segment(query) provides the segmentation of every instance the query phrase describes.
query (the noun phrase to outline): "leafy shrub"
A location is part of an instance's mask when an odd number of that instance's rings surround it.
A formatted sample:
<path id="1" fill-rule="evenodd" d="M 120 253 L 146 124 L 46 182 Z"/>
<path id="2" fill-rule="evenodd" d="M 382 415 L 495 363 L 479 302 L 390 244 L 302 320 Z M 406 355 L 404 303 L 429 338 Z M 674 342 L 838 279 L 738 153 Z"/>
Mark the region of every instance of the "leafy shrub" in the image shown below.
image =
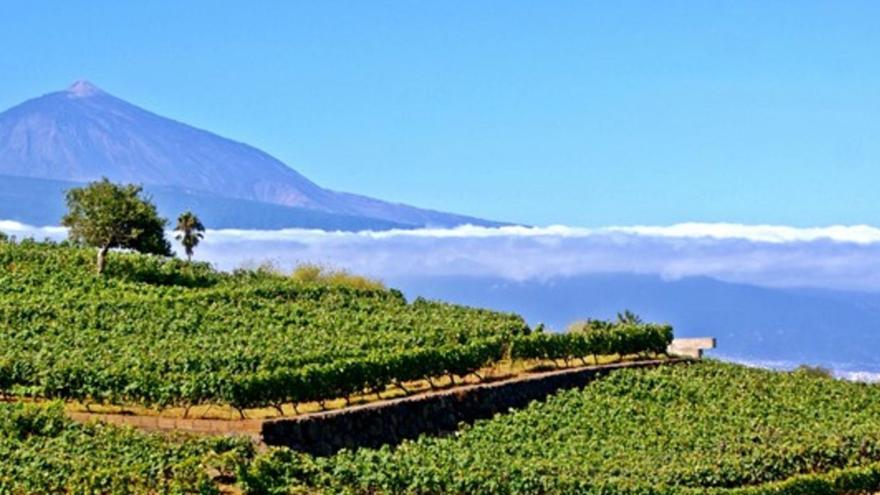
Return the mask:
<path id="1" fill-rule="evenodd" d="M 562 334 L 536 333 L 516 337 L 512 342 L 511 357 L 515 359 L 561 359 L 566 361 L 592 356 L 616 354 L 625 355 L 644 353 L 663 354 L 673 338 L 672 326 L 667 325 L 645 324 L 617 324 Z"/>
<path id="2" fill-rule="evenodd" d="M 208 287 L 217 284 L 223 277 L 213 269 L 210 264 L 202 262 L 186 262 L 176 258 L 130 253 L 123 254 L 113 253 L 111 257 L 112 262 L 105 268 L 105 274 L 125 281 L 146 283 L 156 285 L 174 285 L 186 287 Z"/>
<path id="3" fill-rule="evenodd" d="M 606 320 L 588 319 L 584 320 L 576 321 L 568 325 L 566 329 L 566 333 L 583 333 L 595 330 L 605 330 L 613 327 L 616 323 Z"/>
<path id="4" fill-rule="evenodd" d="M 338 286 L 360 289 L 381 290 L 385 289 L 385 285 L 380 281 L 362 276 L 352 274 L 345 270 L 331 269 L 317 264 L 305 263 L 297 266 L 291 274 L 291 278 L 296 281 L 304 283 Z"/>
<path id="5" fill-rule="evenodd" d="M 829 369 L 819 366 L 813 366 L 804 364 L 797 367 L 794 372 L 817 378 L 833 378 L 833 373 Z"/>

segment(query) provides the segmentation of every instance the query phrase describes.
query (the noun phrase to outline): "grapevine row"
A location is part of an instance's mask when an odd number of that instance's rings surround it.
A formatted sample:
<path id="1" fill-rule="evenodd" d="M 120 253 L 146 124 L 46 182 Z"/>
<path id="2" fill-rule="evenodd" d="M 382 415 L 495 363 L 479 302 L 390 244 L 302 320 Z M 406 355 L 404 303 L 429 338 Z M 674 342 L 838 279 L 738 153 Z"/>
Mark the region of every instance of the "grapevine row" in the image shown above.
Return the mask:
<path id="1" fill-rule="evenodd" d="M 508 343 L 498 338 L 464 345 L 374 354 L 361 358 L 335 360 L 328 363 L 313 363 L 298 367 L 283 367 L 244 373 L 194 373 L 138 375 L 106 373 L 83 362 L 57 366 L 43 373 L 36 373 L 26 363 L 7 358 L 0 360 L 0 392 L 9 393 L 17 386 L 29 389 L 34 395 L 55 399 L 103 402 L 118 404 L 135 403 L 165 407 L 204 404 L 225 404 L 242 409 L 345 398 L 358 393 L 383 391 L 389 385 L 444 376 L 466 376 L 509 356 L 514 359 L 571 359 L 614 354 L 662 353 L 671 340 L 671 327 L 648 325 L 627 325 L 581 334 L 535 334 L 517 337 Z"/>

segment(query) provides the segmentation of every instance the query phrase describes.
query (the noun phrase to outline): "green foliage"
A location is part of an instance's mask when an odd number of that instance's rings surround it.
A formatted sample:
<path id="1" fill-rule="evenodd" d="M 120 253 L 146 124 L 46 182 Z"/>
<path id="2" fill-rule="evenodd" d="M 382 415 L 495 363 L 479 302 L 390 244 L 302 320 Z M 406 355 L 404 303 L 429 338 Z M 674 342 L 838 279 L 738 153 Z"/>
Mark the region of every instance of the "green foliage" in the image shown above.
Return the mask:
<path id="1" fill-rule="evenodd" d="M 141 195 L 142 187 L 134 185 L 117 185 L 106 179 L 94 182 L 85 187 L 70 189 L 67 193 L 68 212 L 62 220 L 62 225 L 69 227 L 69 237 L 72 241 L 99 248 L 98 271 L 102 272 L 104 256 L 110 248 L 125 248 L 141 252 L 168 256 L 172 255 L 170 245 L 164 236 L 165 219 L 160 218 L 153 203 Z"/>
<path id="2" fill-rule="evenodd" d="M 11 241 L 9 235 L 1 231 L 0 232 L 0 243 L 3 243 Z"/>
<path id="3" fill-rule="evenodd" d="M 526 408 L 467 426 L 452 437 L 422 437 L 391 449 L 344 451 L 330 458 L 314 458 L 273 453 L 253 464 L 252 476 L 264 475 L 263 484 L 271 487 L 275 474 L 294 485 L 307 485 L 317 492 L 372 494 L 424 493 L 515 494 L 691 495 L 837 494 L 873 492 L 880 488 L 880 390 L 877 386 L 823 379 L 800 373 L 780 373 L 712 362 L 649 369 L 620 370 L 579 390 L 564 391 Z"/>
<path id="4" fill-rule="evenodd" d="M 801 365 L 793 371 L 796 373 L 799 373 L 808 375 L 813 377 L 820 378 L 833 378 L 833 374 L 829 369 L 819 366 Z"/>
<path id="5" fill-rule="evenodd" d="M 131 253 L 113 257 L 113 263 L 106 268 L 105 273 L 109 276 L 123 281 L 134 282 L 156 285 L 190 287 L 210 287 L 219 283 L 225 278 L 207 263 L 187 263 L 178 259 L 152 255 L 139 255 Z"/>
<path id="6" fill-rule="evenodd" d="M 578 333 L 589 332 L 595 330 L 604 330 L 613 327 L 616 323 L 611 321 L 592 319 L 588 319 L 586 320 L 576 321 L 572 323 L 567 327 L 566 332 L 571 333 Z"/>
<path id="7" fill-rule="evenodd" d="M 568 326 L 566 331 L 572 333 L 589 332 L 593 330 L 605 330 L 618 325 L 640 325 L 644 323 L 641 317 L 627 309 L 622 312 L 618 312 L 615 321 L 605 320 L 589 319 L 573 322 Z"/>
<path id="8" fill-rule="evenodd" d="M 189 210 L 181 214 L 178 218 L 175 229 L 178 233 L 176 238 L 183 246 L 188 260 L 191 260 L 196 247 L 204 237 L 205 227 L 197 216 Z"/>
<path id="9" fill-rule="evenodd" d="M 168 437 L 103 424 L 79 425 L 64 418 L 62 405 L 0 404 L 0 493 L 219 493 L 218 478 L 235 484 L 247 494 L 430 494 L 463 493 L 479 495 L 575 494 L 614 495 L 838 495 L 876 492 L 880 487 L 880 390 L 878 386 L 837 381 L 802 373 L 779 373 L 713 362 L 700 362 L 692 365 L 617 371 L 579 390 L 568 390 L 519 410 L 465 427 L 454 436 L 421 438 L 393 448 L 345 450 L 332 457 L 318 458 L 277 447 L 258 455 L 248 439 Z"/>
<path id="10" fill-rule="evenodd" d="M 322 285 L 341 286 L 357 289 L 380 290 L 386 288 L 382 282 L 362 276 L 352 274 L 348 271 L 331 269 L 317 264 L 306 263 L 297 266 L 291 274 L 291 278 L 299 282 Z"/>
<path id="11" fill-rule="evenodd" d="M 673 337 L 672 327 L 667 325 L 643 324 L 616 324 L 588 330 L 583 330 L 561 334 L 535 333 L 525 336 L 518 336 L 513 340 L 511 354 L 512 359 L 548 359 L 569 361 L 573 359 L 591 356 L 616 354 L 625 355 L 644 353 L 664 354 Z"/>
<path id="12" fill-rule="evenodd" d="M 253 446 L 245 439 L 168 439 L 164 436 L 143 434 L 130 429 L 98 424 L 79 425 L 65 418 L 60 404 L 41 406 L 17 404 L 0 404 L 0 486 L 0 493 L 111 493 L 128 494 L 181 493 L 220 493 L 210 476 L 211 472 L 229 476 L 244 470 L 254 455 Z"/>
<path id="13" fill-rule="evenodd" d="M 638 315 L 631 311 L 626 309 L 622 312 L 617 312 L 617 322 L 621 324 L 640 324 L 644 322 Z"/>
<path id="14" fill-rule="evenodd" d="M 121 404 L 133 403 L 163 407 L 202 404 L 226 404 L 241 408 L 342 397 L 365 390 L 375 390 L 400 381 L 450 374 L 464 375 L 501 358 L 510 340 L 528 329 L 519 316 L 421 300 L 409 304 L 398 291 L 299 282 L 288 277 L 259 272 L 216 273 L 205 265 L 127 253 L 112 253 L 106 277 L 92 274 L 89 250 L 30 241 L 19 244 L 0 244 L 0 393 Z"/>
<path id="15" fill-rule="evenodd" d="M 285 448 L 277 448 L 257 457 L 239 472 L 238 485 L 247 493 L 265 495 L 282 495 L 316 493 L 303 482 L 317 474 L 312 458 L 305 454 L 298 453 Z"/>

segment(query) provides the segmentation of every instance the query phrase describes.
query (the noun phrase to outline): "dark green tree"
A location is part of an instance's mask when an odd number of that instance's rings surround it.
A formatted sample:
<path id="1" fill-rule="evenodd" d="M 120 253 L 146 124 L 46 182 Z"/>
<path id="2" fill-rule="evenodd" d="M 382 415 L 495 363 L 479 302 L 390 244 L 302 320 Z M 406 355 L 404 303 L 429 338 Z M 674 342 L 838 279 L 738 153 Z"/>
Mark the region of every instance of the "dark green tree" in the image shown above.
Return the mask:
<path id="1" fill-rule="evenodd" d="M 176 239 L 180 241 L 185 250 L 188 261 L 191 261 L 195 247 L 197 246 L 204 237 L 205 228 L 198 217 L 190 211 L 182 213 L 178 218 L 177 225 L 174 231 L 178 232 Z"/>
<path id="2" fill-rule="evenodd" d="M 107 253 L 112 248 L 125 248 L 145 253 L 169 256 L 173 255 L 169 242 L 165 239 L 164 231 L 167 221 L 159 216 L 155 206 L 150 199 L 142 195 L 142 187 L 138 185 L 116 185 L 105 178 L 100 181 L 93 182 L 85 187 L 69 189 L 66 196 L 68 212 L 62 219 L 62 225 L 69 228 L 69 240 L 97 248 L 97 273 L 103 273 Z"/>

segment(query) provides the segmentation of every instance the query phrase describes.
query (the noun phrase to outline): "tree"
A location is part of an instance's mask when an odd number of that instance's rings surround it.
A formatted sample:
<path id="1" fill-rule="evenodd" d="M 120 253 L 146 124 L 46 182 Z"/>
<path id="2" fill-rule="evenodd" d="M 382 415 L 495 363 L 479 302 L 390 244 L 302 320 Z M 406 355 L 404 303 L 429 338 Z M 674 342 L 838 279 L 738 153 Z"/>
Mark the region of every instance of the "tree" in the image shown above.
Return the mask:
<path id="1" fill-rule="evenodd" d="M 107 252 L 112 248 L 123 248 L 135 250 L 144 253 L 172 256 L 171 247 L 163 232 L 168 221 L 158 215 L 155 205 L 147 198 L 142 196 L 142 187 L 138 185 L 117 185 L 105 178 L 85 187 L 69 189 L 66 196 L 68 211 L 61 223 L 69 229 L 69 238 L 73 241 L 98 248 L 97 259 L 97 272 L 103 274 Z"/>
<path id="2" fill-rule="evenodd" d="M 190 211 L 188 211 L 178 216 L 177 225 L 175 229 L 178 233 L 176 239 L 180 241 L 184 248 L 187 256 L 188 261 L 191 261 L 193 255 L 194 249 L 204 237 L 205 228 L 197 216 Z"/>

